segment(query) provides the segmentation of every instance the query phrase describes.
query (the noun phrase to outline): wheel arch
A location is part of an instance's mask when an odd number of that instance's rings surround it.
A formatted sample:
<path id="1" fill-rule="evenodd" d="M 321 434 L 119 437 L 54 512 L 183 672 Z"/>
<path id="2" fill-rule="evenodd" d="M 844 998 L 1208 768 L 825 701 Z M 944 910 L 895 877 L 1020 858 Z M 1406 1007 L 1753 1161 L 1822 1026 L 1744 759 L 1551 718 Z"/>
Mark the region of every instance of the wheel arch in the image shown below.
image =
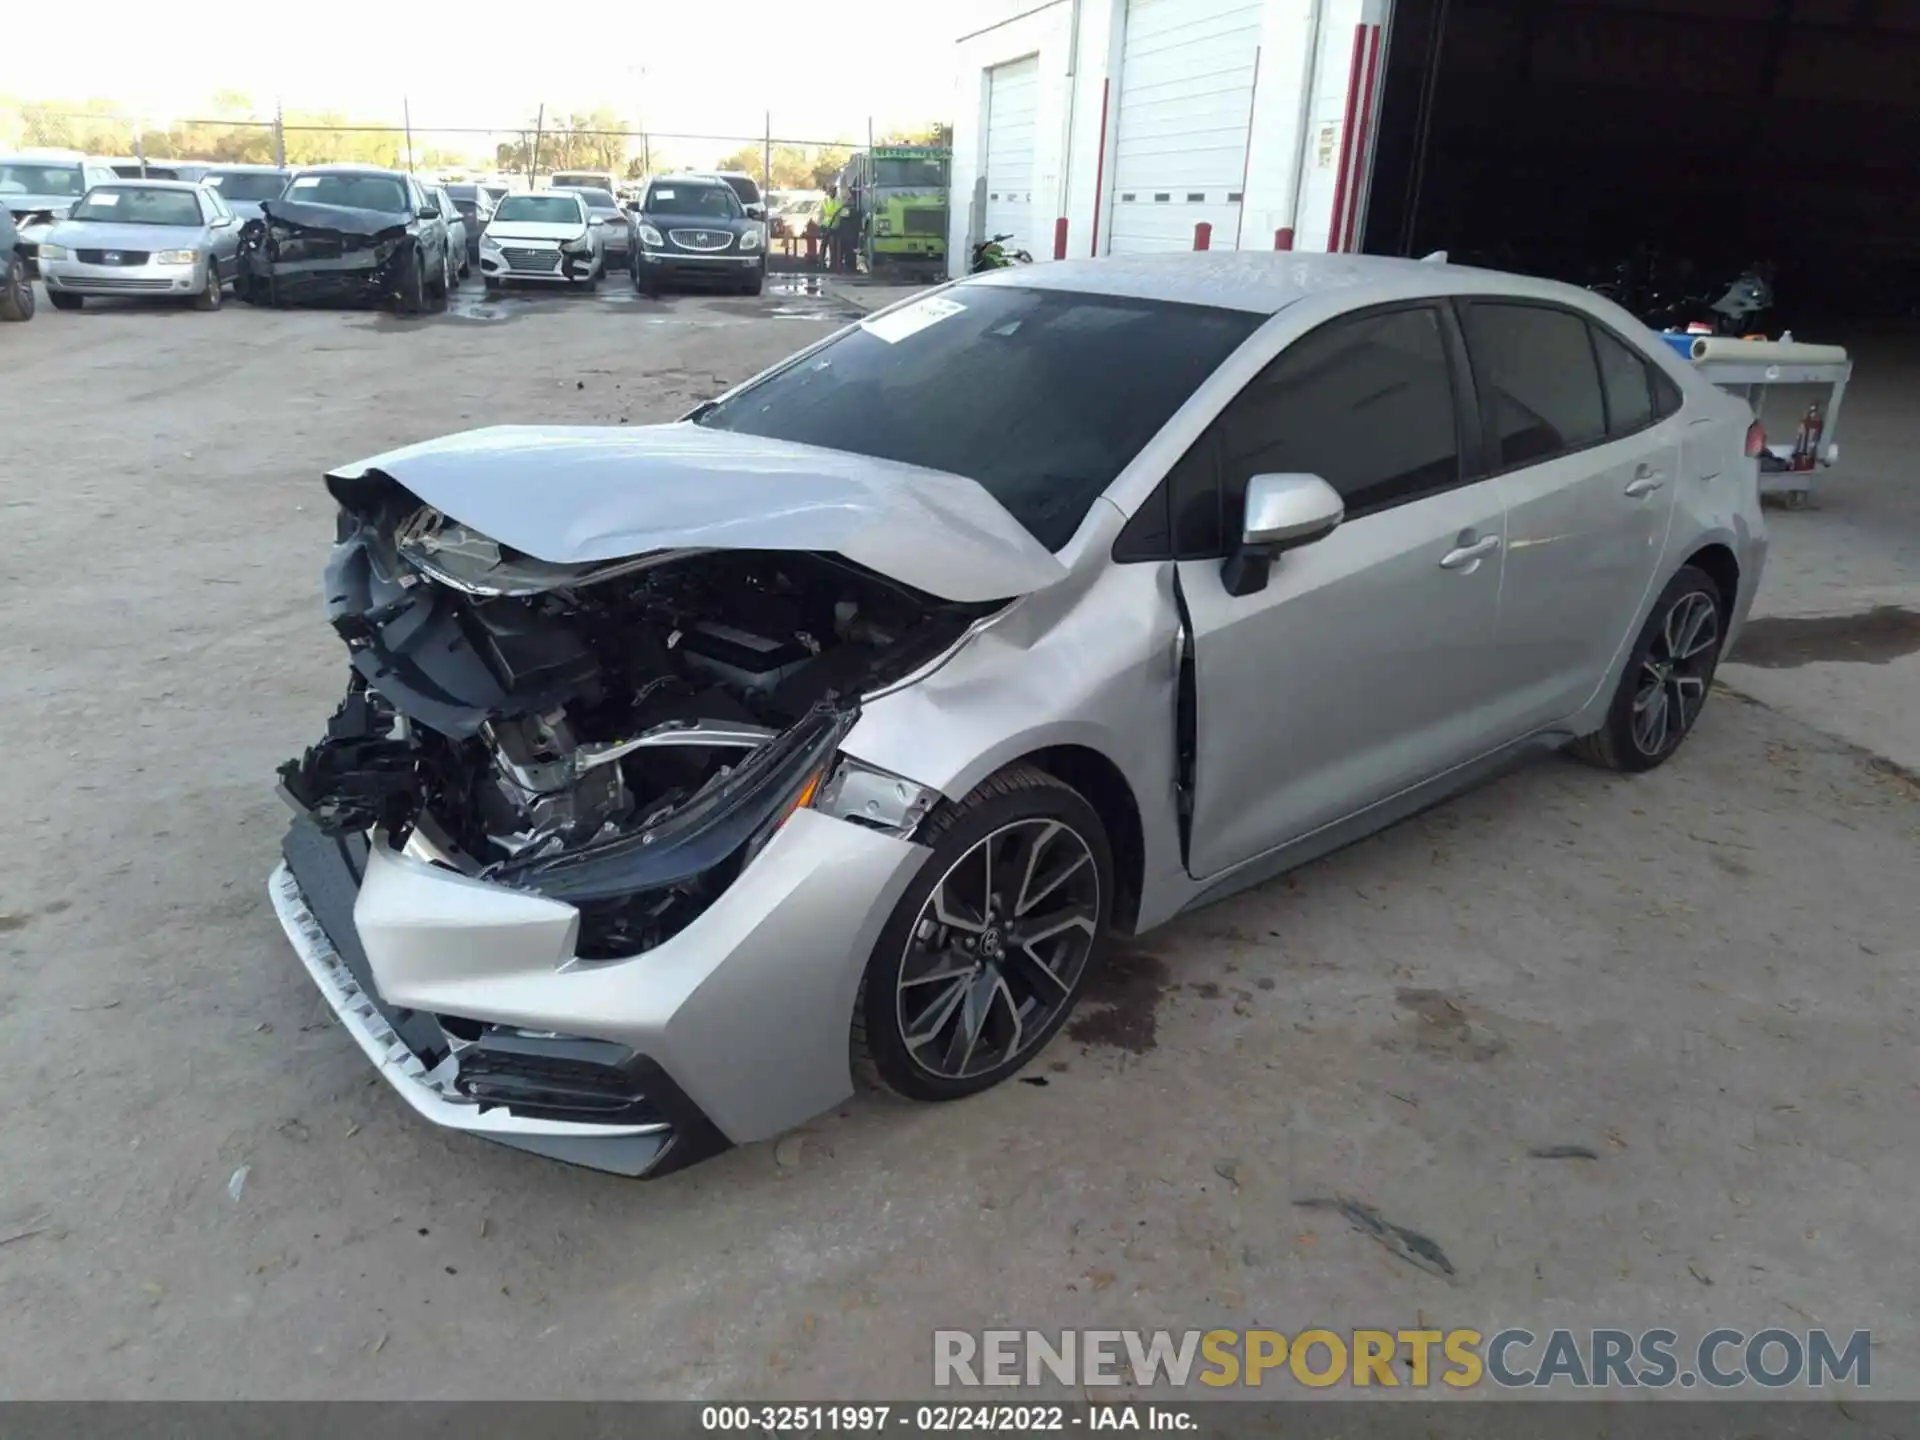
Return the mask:
<path id="1" fill-rule="evenodd" d="M 1113 859 L 1116 885 L 1111 923 L 1116 932 L 1131 933 L 1137 920 L 1145 873 L 1145 834 L 1139 806 L 1132 788 L 1120 767 L 1102 752 L 1082 744 L 1060 744 L 1031 751 L 1011 763 L 1034 766 L 1073 788 L 1094 808 L 1105 828 Z"/>
<path id="2" fill-rule="evenodd" d="M 1741 573 L 1738 560 L 1730 547 L 1717 540 L 1695 549 L 1682 563 L 1702 571 L 1713 581 L 1720 594 L 1726 612 L 1730 616 L 1738 602 Z"/>

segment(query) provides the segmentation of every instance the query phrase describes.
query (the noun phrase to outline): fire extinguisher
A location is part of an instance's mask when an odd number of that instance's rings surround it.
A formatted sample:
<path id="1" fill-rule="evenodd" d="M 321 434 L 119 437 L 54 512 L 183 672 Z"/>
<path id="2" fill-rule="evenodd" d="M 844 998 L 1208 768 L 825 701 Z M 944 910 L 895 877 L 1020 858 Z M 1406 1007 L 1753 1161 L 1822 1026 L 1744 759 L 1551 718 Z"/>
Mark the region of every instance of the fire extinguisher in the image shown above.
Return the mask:
<path id="1" fill-rule="evenodd" d="M 1810 404 L 1799 426 L 1791 460 L 1791 468 L 1796 471 L 1809 471 L 1815 468 L 1823 426 L 1818 406 Z"/>

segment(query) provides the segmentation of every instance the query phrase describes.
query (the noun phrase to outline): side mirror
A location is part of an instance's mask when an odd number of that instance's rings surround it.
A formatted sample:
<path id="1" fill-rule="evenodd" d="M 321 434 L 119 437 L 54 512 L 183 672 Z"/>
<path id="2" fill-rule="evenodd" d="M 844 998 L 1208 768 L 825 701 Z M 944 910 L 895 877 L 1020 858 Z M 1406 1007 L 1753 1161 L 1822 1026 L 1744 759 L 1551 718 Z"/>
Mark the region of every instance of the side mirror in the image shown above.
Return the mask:
<path id="1" fill-rule="evenodd" d="M 1238 597 L 1256 593 L 1266 586 L 1273 559 L 1282 552 L 1316 542 L 1332 532 L 1344 519 L 1344 503 L 1338 492 L 1321 477 L 1309 474 L 1264 474 L 1251 477 L 1245 492 L 1241 539 L 1222 567 L 1222 583 L 1228 594 Z"/>
<path id="2" fill-rule="evenodd" d="M 430 205 L 424 205 L 417 211 L 418 219 L 439 219 L 439 212 L 436 206 Z"/>
<path id="3" fill-rule="evenodd" d="M 767 217 L 767 207 L 763 204 L 753 204 L 746 207 L 747 217 L 764 221 Z"/>

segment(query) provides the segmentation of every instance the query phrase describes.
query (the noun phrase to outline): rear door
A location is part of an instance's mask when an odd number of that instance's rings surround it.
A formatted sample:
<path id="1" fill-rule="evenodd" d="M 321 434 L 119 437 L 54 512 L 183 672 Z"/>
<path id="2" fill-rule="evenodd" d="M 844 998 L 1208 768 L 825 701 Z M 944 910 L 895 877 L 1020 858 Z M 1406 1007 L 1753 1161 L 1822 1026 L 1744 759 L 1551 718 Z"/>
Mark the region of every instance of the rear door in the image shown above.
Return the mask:
<path id="1" fill-rule="evenodd" d="M 1526 731 L 1550 725 L 1582 709 L 1604 677 L 1660 568 L 1679 470 L 1680 422 L 1657 406 L 1653 367 L 1624 339 L 1572 310 L 1538 302 L 1479 299 L 1463 304 L 1463 325 L 1479 394 L 1489 459 L 1507 506 L 1508 550 L 1500 638 L 1504 685 L 1514 704 L 1513 722 Z"/>
<path id="2" fill-rule="evenodd" d="M 1208 877 L 1346 816 L 1493 748 L 1487 716 L 1500 706 L 1491 661 L 1499 617 L 1504 524 L 1499 488 L 1477 472 L 1473 415 L 1457 382 L 1464 368 L 1449 313 L 1435 303 L 1365 311 L 1329 322 L 1293 343 L 1231 402 L 1169 478 L 1172 527 L 1182 595 L 1194 644 L 1196 713 L 1190 870 Z M 1280 556 L 1263 591 L 1238 597 L 1226 593 L 1220 558 L 1237 536 L 1246 482 L 1255 473 L 1317 473 L 1342 493 L 1348 517 L 1329 537 Z"/>

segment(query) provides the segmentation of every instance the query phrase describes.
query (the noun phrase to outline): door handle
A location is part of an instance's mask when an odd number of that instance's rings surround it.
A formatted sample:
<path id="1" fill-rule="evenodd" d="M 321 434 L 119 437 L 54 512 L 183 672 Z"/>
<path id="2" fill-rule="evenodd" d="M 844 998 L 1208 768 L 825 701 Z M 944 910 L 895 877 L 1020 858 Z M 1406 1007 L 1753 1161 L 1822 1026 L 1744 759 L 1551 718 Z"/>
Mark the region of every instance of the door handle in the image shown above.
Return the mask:
<path id="1" fill-rule="evenodd" d="M 1449 551 L 1439 562 L 1441 568 L 1452 570 L 1467 566 L 1498 551 L 1502 543 L 1498 536 L 1488 536 L 1474 542 Z"/>
<path id="2" fill-rule="evenodd" d="M 1624 493 L 1631 498 L 1643 498 L 1663 487 L 1664 479 L 1661 473 L 1649 466 L 1643 464 L 1636 469 L 1635 477 L 1625 488 Z"/>

